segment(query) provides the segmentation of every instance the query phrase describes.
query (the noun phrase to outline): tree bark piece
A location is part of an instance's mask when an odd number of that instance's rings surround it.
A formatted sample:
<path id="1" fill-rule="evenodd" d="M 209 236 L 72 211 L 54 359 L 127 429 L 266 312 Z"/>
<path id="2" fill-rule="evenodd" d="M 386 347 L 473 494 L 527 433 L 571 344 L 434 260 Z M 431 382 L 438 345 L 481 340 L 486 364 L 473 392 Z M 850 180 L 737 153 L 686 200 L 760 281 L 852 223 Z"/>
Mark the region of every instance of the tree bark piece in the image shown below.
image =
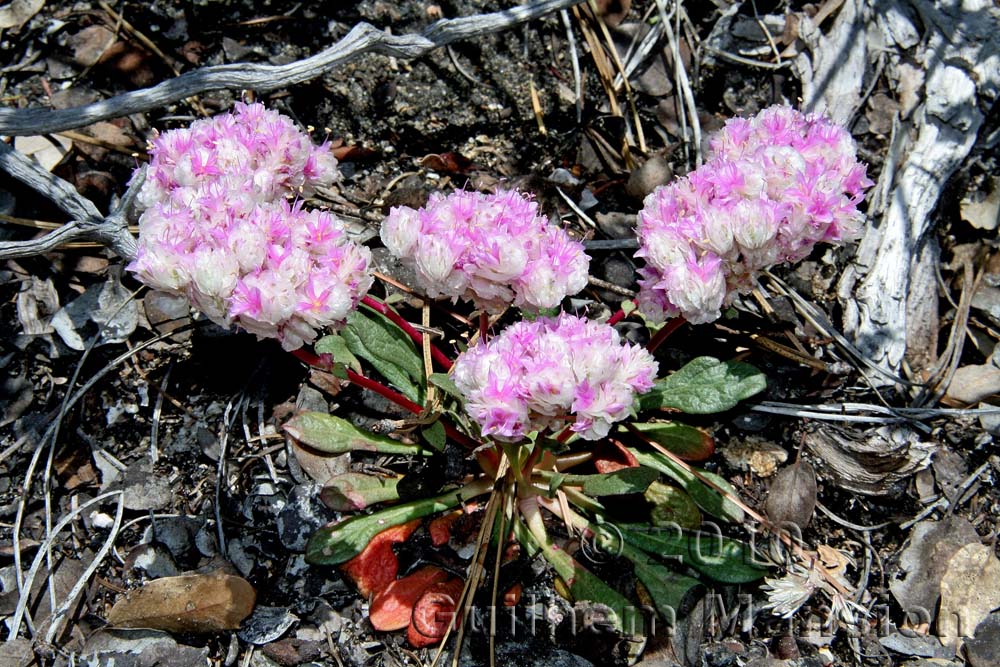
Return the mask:
<path id="1" fill-rule="evenodd" d="M 889 72 L 891 76 L 907 58 L 915 58 L 926 69 L 924 100 L 911 117 L 897 123 L 893 147 L 899 154 L 888 159 L 871 206 L 873 221 L 861 242 L 855 261 L 843 274 L 837 290 L 845 309 L 845 328 L 868 357 L 886 371 L 898 370 L 906 350 L 907 300 L 928 298 L 911 290 L 911 273 L 935 221 L 931 216 L 938 205 L 944 185 L 969 154 L 984 118 L 978 103 L 993 104 L 1000 88 L 1000 10 L 987 0 L 961 0 L 957 2 L 916 0 L 892 2 L 895 11 L 879 15 L 880 34 L 869 39 L 868 52 L 889 48 Z M 914 15 L 914 9 L 925 32 L 914 56 L 903 53 L 919 30 Z M 878 4 L 869 0 L 868 12 L 878 16 Z M 882 385 L 886 380 L 872 377 Z"/>

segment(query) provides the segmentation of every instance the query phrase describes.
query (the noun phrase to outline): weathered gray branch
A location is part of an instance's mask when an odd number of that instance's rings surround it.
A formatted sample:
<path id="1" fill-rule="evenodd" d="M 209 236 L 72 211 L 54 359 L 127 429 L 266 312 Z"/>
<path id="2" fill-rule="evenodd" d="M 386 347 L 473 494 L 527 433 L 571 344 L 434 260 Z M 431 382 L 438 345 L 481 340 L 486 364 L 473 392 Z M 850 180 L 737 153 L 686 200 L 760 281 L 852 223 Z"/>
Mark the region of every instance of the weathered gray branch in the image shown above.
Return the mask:
<path id="1" fill-rule="evenodd" d="M 914 275 L 919 267 L 919 253 L 933 233 L 934 214 L 947 181 L 969 154 L 984 119 L 978 103 L 994 100 L 1000 91 L 1000 11 L 987 0 L 970 0 L 956 3 L 951 0 L 864 0 L 864 14 L 877 17 L 878 30 L 871 30 L 867 42 L 856 39 L 842 41 L 866 52 L 870 63 L 878 53 L 887 54 L 889 76 L 905 79 L 907 62 L 921 62 L 925 74 L 922 103 L 896 124 L 892 148 L 870 209 L 878 223 L 870 226 L 861 242 L 855 261 L 843 274 L 837 289 L 845 310 L 845 328 L 871 360 L 889 372 L 899 369 L 907 348 L 907 333 L 918 304 L 936 297 L 934 282 L 923 282 L 923 293 L 915 293 Z M 855 106 L 860 79 L 854 66 L 849 77 L 832 71 L 828 86 L 812 86 L 811 93 L 824 99 L 805 98 L 808 106 L 823 109 Z M 848 35 L 847 24 L 854 23 L 862 14 L 858 0 L 849 0 L 853 11 L 844 15 L 843 24 L 831 32 Z"/>
<path id="2" fill-rule="evenodd" d="M 11 259 L 32 256 L 49 252 L 69 242 L 90 241 L 99 243 L 126 259 L 133 259 L 136 253 L 136 241 L 128 230 L 128 214 L 144 178 L 144 171 L 133 180 L 121 201 L 112 214 L 104 218 L 92 202 L 81 195 L 67 182 L 42 168 L 36 163 L 0 140 L 0 168 L 48 198 L 71 217 L 72 221 L 38 239 L 26 241 L 0 241 L 0 259 Z"/>
<path id="3" fill-rule="evenodd" d="M 490 14 L 454 19 L 439 20 L 419 34 L 394 36 L 367 23 L 359 23 L 340 41 L 313 56 L 284 65 L 240 63 L 200 68 L 148 88 L 122 94 L 109 99 L 78 107 L 60 110 L 42 109 L 0 109 L 0 135 L 28 135 L 49 133 L 85 126 L 99 121 L 154 109 L 205 92 L 224 89 L 249 89 L 265 92 L 307 81 L 367 53 L 376 53 L 403 58 L 415 58 L 453 42 L 500 31 L 555 11 L 579 4 L 583 0 L 540 0 Z"/>

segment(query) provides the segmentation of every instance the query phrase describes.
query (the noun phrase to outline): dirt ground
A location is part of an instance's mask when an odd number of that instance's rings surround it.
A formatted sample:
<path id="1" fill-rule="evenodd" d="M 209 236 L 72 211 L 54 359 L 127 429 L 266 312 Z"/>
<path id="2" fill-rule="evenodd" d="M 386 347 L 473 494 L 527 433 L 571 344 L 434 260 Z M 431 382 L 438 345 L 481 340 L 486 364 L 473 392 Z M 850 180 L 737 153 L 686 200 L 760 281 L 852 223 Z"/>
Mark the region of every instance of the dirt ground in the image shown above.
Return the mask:
<path id="1" fill-rule="evenodd" d="M 0 613 L 5 620 L 0 665 L 351 665 L 415 665 L 433 653 L 414 654 L 399 633 L 376 633 L 367 621 L 366 604 L 336 569 L 308 565 L 302 556 L 309 533 L 339 516 L 318 499 L 321 478 L 364 466 L 406 474 L 417 489 L 441 483 L 447 455 L 421 464 L 395 458 L 316 457 L 287 442 L 279 426 L 299 409 L 334 411 L 364 425 L 400 415 L 384 399 L 304 366 L 276 344 L 208 324 L 168 295 L 143 292 L 119 259 L 91 244 L 4 262 L 0 269 Z M 995 238 L 997 112 L 994 99 L 982 99 L 983 127 L 939 196 L 930 237 L 937 254 L 933 307 L 917 317 L 927 335 L 915 339 L 901 371 L 913 384 L 875 383 L 829 332 L 842 330 L 845 302 L 836 291 L 856 248 L 820 249 L 798 267 L 781 267 L 718 324 L 682 327 L 657 354 L 663 369 L 701 355 L 747 360 L 768 375 L 767 392 L 730 412 L 694 420 L 714 434 L 718 452 L 704 467 L 730 481 L 750 507 L 764 511 L 779 471 L 800 457 L 817 471 L 816 511 L 801 538 L 817 563 L 842 577 L 854 622 L 830 612 L 830 598 L 818 593 L 785 620 L 762 608 L 769 598 L 761 584 L 715 587 L 692 601 L 676 625 L 650 637 L 637 664 L 724 667 L 739 665 L 1000 665 L 999 566 L 996 546 L 1000 507 L 997 415 L 960 410 L 995 404 L 1000 385 L 995 348 L 1000 332 L 1000 275 Z M 378 249 L 377 224 L 392 205 L 421 205 L 434 189 L 515 187 L 534 193 L 545 211 L 591 244 L 593 284 L 571 302 L 594 317 L 607 316 L 637 289 L 632 228 L 644 195 L 695 165 L 688 108 L 667 40 L 662 36 L 610 99 L 601 79 L 610 39 L 623 59 L 659 21 L 656 2 L 597 1 L 602 19 L 569 11 L 408 59 L 368 53 L 311 81 L 267 93 L 219 91 L 55 135 L 18 137 L 11 141 L 108 213 L 123 191 L 152 134 L 228 108 L 239 99 L 257 99 L 340 146 L 343 180 L 316 200 L 349 223 L 356 238 Z M 153 84 L 193 68 L 236 62 L 286 64 L 322 50 L 362 20 L 398 35 L 420 32 L 436 20 L 495 11 L 515 3 L 480 0 L 329 3 L 190 0 L 115 4 L 51 1 L 6 4 L 14 14 L 0 35 L 0 105 L 69 108 Z M 832 33 L 841 2 L 688 2 L 678 52 L 690 85 L 703 138 L 735 115 L 750 115 L 774 103 L 799 104 L 804 84 L 792 66 L 768 67 L 796 17 L 808 17 Z M 524 586 L 521 602 L 497 628 L 496 665 L 621 665 L 636 660 L 637 648 L 608 631 L 576 632 L 572 607 L 542 562 L 523 558 L 503 576 Z M 150 580 L 194 572 L 223 572 L 244 578 L 256 592 L 255 610 L 238 631 L 109 630 L 108 611 L 123 595 Z M 891 67 L 871 63 L 862 102 L 849 124 L 873 181 L 880 181 L 907 98 Z M 67 218 L 46 198 L 6 176 L 0 183 L 0 240 L 25 240 L 41 233 L 27 221 L 63 223 Z M 423 530 L 398 553 L 403 567 L 432 561 L 462 572 L 472 555 L 463 549 L 434 549 Z M 953 373 L 932 401 L 915 404 L 922 367 L 946 357 Z M 489 665 L 487 632 L 471 630 L 460 664 Z M 633 593 L 628 573 L 594 555 L 594 571 Z M 725 529 L 781 561 L 773 545 L 747 525 Z M 964 647 L 941 641 L 950 613 L 961 618 Z M 377 270 L 407 284 L 406 271 L 375 249 Z M 629 339 L 645 341 L 645 328 L 632 318 L 619 327 Z M 739 51 L 740 63 L 711 52 L 706 45 Z M 810 319 L 784 284 L 824 318 Z M 861 419 L 843 405 L 875 406 Z M 437 311 L 435 326 L 458 331 Z M 914 14 L 909 2 L 899 1 L 893 11 Z M 112 322 L 95 346 L 100 322 Z"/>

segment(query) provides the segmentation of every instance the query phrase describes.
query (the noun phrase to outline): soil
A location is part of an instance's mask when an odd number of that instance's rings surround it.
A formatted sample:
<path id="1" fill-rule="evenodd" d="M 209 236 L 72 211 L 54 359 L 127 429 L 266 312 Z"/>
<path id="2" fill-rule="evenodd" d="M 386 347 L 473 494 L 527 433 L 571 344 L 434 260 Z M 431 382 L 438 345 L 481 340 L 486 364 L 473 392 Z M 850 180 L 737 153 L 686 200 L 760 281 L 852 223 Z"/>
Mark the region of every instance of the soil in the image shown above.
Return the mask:
<path id="1" fill-rule="evenodd" d="M 280 432 L 280 424 L 299 409 L 335 411 L 365 425 L 402 417 L 386 400 L 306 367 L 275 344 L 189 318 L 183 306 L 140 294 L 136 326 L 121 340 L 76 350 L 51 326 L 54 312 L 118 277 L 129 291 L 140 285 L 100 248 L 82 246 L 0 266 L 0 615 L 10 620 L 21 598 L 13 574 L 38 559 L 61 604 L 88 567 L 95 565 L 54 644 L 43 642 L 51 602 L 41 590 L 30 596 L 35 627 L 0 649 L 0 664 L 105 664 L 113 654 L 124 664 L 359 665 L 417 664 L 401 633 L 378 633 L 366 622 L 366 604 L 335 569 L 307 565 L 302 554 L 310 531 L 340 516 L 319 503 L 315 465 L 330 473 L 365 468 L 405 473 L 411 494 L 436 488 L 473 464 L 452 450 L 422 465 L 390 456 L 303 460 Z M 583 77 L 579 119 L 567 29 L 556 13 L 516 29 L 459 43 L 413 61 L 368 54 L 313 81 L 263 95 L 248 91 L 220 91 L 83 130 L 103 142 L 77 138 L 52 170 L 106 211 L 123 191 L 151 134 L 228 108 L 239 99 L 257 99 L 350 150 L 340 162 L 344 180 L 318 198 L 375 249 L 378 222 L 393 204 L 421 205 L 433 189 L 514 187 L 533 192 L 545 210 L 587 241 L 628 238 L 644 194 L 693 165 L 681 139 L 672 65 L 654 55 L 633 76 L 635 114 L 619 95 L 627 119 L 612 110 L 573 13 L 569 13 Z M 727 478 L 750 508 L 764 508 L 777 469 L 800 456 L 818 472 L 819 509 L 802 535 L 802 545 L 840 550 L 850 561 L 846 576 L 866 612 L 856 624 L 816 630 L 831 618 L 820 595 L 785 621 L 759 608 L 767 600 L 762 586 L 721 586 L 690 606 L 672 633 L 664 629 L 645 646 L 642 665 L 894 665 L 938 654 L 940 643 L 879 642 L 907 621 L 889 583 L 899 578 L 911 520 L 959 516 L 994 553 L 1000 510 L 993 425 L 975 416 L 934 415 L 905 426 L 934 456 L 909 470 L 906 454 L 882 456 L 895 436 L 870 423 L 833 425 L 847 442 L 882 438 L 858 465 L 876 475 L 905 470 L 864 493 L 818 453 L 832 429 L 826 421 L 738 409 L 691 422 L 713 431 L 719 451 L 704 467 Z M 179 70 L 231 62 L 286 63 L 316 53 L 363 20 L 396 34 L 417 33 L 436 20 L 498 10 L 516 3 L 479 0 L 330 3 L 179 0 L 115 5 L 136 32 L 121 27 L 98 3 L 48 1 L 32 19 L 0 36 L 0 98 L 4 105 L 69 107 L 161 81 Z M 788 298 L 763 292 L 748 299 L 718 324 L 681 328 L 657 354 L 663 369 L 674 369 L 698 355 L 747 360 L 770 378 L 763 400 L 808 405 L 852 403 L 907 405 L 904 390 L 876 392 L 851 365 L 822 370 L 782 351 L 829 363 L 841 360 L 834 342 L 799 315 Z M 522 557 L 501 572 L 501 586 L 524 584 L 516 631 L 500 622 L 495 645 L 499 665 L 622 665 L 635 660 L 637 647 L 609 631 L 572 632 L 573 609 L 542 562 Z M 109 609 L 124 593 L 160 576 L 221 570 L 244 577 L 256 590 L 256 611 L 240 630 L 122 637 L 105 628 Z M 718 129 L 728 117 L 798 100 L 800 86 L 791 73 L 692 57 L 689 49 L 682 57 L 692 75 L 702 132 Z M 996 155 L 979 152 L 960 170 L 940 207 L 942 256 L 967 243 L 994 265 L 992 232 L 971 228 L 958 217 L 958 201 L 985 181 Z M 609 284 L 592 285 L 571 304 L 595 316 L 609 315 L 636 286 L 632 249 L 593 249 L 592 275 Z M 836 281 L 852 250 L 819 250 L 806 263 L 775 272 L 837 323 Z M 877 181 L 888 145 L 881 100 L 894 92 L 884 77 L 851 128 Z M 11 179 L 0 182 L 0 213 L 22 219 L 64 222 L 52 203 Z M 429 561 L 460 573 L 470 564 L 467 550 L 433 548 L 424 527 L 398 551 L 403 571 Z M 999 329 L 987 304 L 974 309 L 961 366 L 989 365 Z M 37 556 L 54 523 L 104 493 L 125 490 L 120 530 L 107 550 L 116 502 L 106 499 L 89 507 L 52 539 L 53 566 Z M 962 268 L 958 262 L 940 266 L 942 346 L 954 315 Z M 624 52 L 655 2 L 620 2 L 626 16 L 609 31 Z M 728 2 L 691 3 L 689 32 L 707 40 Z M 620 590 L 637 594 L 626 565 L 580 557 Z M 960 659 L 977 667 L 1000 645 L 987 627 Z M 489 664 L 486 633 L 472 630 L 461 664 Z M 97 332 L 88 304 L 68 328 L 89 342 Z M 761 16 L 813 10 L 798 3 L 756 2 Z M 28 239 L 38 231 L 4 223 L 0 238 Z M 619 327 L 629 339 L 645 342 L 646 329 L 631 319 Z M 462 331 L 442 312 L 435 309 L 434 324 L 456 338 Z M 379 270 L 406 283 L 407 273 L 380 254 Z M 758 451 L 777 451 L 784 455 L 769 467 Z M 589 204 L 583 220 L 565 199 Z M 644 151 L 636 147 L 636 118 L 643 129 Z M 145 47 L 136 33 L 144 34 L 164 57 Z M 154 337 L 179 324 L 181 330 L 154 343 Z M 47 442 L 41 436 L 55 423 L 59 431 Z M 737 11 L 752 22 L 752 2 Z M 749 531 L 726 528 L 746 540 Z"/>

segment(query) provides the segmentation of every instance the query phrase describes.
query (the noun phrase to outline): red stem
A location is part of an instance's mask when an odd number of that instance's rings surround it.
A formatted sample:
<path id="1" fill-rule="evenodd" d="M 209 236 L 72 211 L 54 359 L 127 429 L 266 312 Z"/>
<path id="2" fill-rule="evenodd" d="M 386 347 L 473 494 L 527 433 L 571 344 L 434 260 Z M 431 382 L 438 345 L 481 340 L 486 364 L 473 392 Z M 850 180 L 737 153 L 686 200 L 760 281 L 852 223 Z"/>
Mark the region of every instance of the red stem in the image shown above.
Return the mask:
<path id="1" fill-rule="evenodd" d="M 489 317 L 486 312 L 481 312 L 479 318 L 479 325 L 480 341 L 485 344 L 487 342 L 488 334 L 489 321 Z"/>
<path id="2" fill-rule="evenodd" d="M 647 345 L 647 350 L 651 352 L 655 351 L 673 332 L 686 323 L 686 319 L 679 315 L 668 322 L 652 337 Z"/>
<path id="3" fill-rule="evenodd" d="M 374 392 L 401 407 L 417 415 L 423 412 L 422 407 L 394 390 L 380 383 L 350 369 L 346 369 L 347 376 L 351 382 Z M 302 348 L 292 351 L 293 355 L 308 365 L 323 369 L 329 369 L 331 365 L 327 355 L 316 355 Z M 478 448 L 480 444 L 459 431 L 442 419 L 441 421 L 447 436 L 459 443 L 471 449 Z"/>
<path id="4" fill-rule="evenodd" d="M 396 312 L 386 304 L 367 295 L 362 299 L 362 303 L 385 316 L 392 321 L 404 331 L 418 346 L 422 346 L 423 342 L 423 334 L 416 329 Z M 450 370 L 453 363 L 450 358 L 446 355 L 432 343 L 430 347 L 431 354 L 435 361 L 446 370 Z"/>
<path id="5" fill-rule="evenodd" d="M 612 315 L 609 319 L 607 323 L 609 326 L 613 326 L 624 319 L 628 316 L 623 309 L 620 309 Z"/>

